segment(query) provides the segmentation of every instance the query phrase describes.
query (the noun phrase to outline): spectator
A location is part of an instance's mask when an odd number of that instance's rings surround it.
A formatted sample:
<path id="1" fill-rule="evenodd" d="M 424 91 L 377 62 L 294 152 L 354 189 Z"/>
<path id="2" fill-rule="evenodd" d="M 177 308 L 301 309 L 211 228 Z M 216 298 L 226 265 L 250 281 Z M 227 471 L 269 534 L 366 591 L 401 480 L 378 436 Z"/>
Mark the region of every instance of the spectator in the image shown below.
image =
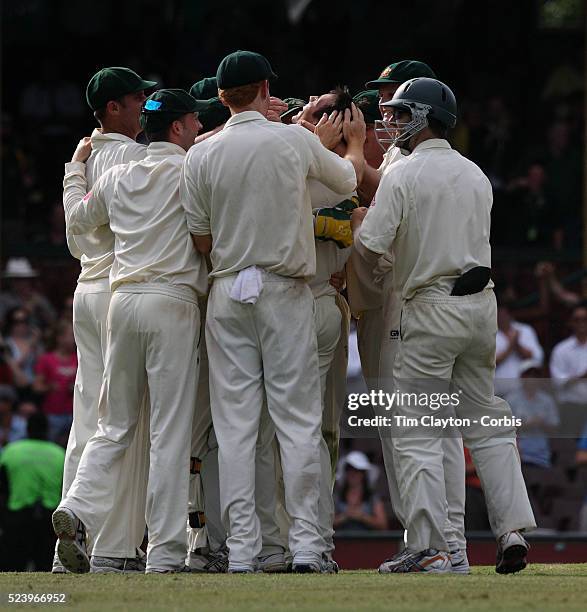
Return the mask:
<path id="1" fill-rule="evenodd" d="M 586 474 L 587 468 L 587 422 L 578 443 L 576 454 L 576 464 L 583 474 L 583 482 L 587 482 Z M 580 513 L 579 530 L 583 532 L 587 532 L 587 495 L 584 499 L 582 508 Z"/>
<path id="2" fill-rule="evenodd" d="M 19 438 L 19 425 L 18 420 L 14 418 L 14 408 L 18 399 L 15 391 L 11 386 L 5 385 L 0 385 L 0 450 L 7 444 Z"/>
<path id="3" fill-rule="evenodd" d="M 561 434 L 578 437 L 587 419 L 587 305 L 581 301 L 572 308 L 570 320 L 570 326 L 573 332 L 571 336 L 556 345 L 553 350 L 550 362 L 550 372 L 558 391 L 558 399 L 560 403 L 561 429 Z"/>
<path id="4" fill-rule="evenodd" d="M 369 473 L 373 468 L 365 454 L 358 451 L 351 451 L 343 461 L 344 465 L 344 473 L 341 485 L 340 497 L 335 506 L 335 512 L 334 527 L 340 530 L 386 530 L 388 524 L 383 502 L 372 492 L 369 480 Z"/>
<path id="5" fill-rule="evenodd" d="M 523 467 L 528 466 L 543 468 L 551 468 L 551 450 L 548 436 L 559 426 L 559 417 L 557 407 L 552 397 L 539 388 L 538 379 L 541 373 L 541 365 L 533 360 L 526 360 L 520 364 L 519 371 L 521 378 L 521 386 L 508 396 L 513 415 L 521 419 L 523 424 L 517 430 L 523 434 L 518 437 L 518 446 Z"/>
<path id="6" fill-rule="evenodd" d="M 48 418 L 49 428 L 49 439 L 61 443 L 65 446 L 72 422 L 73 400 L 73 391 L 77 368 L 77 357 L 72 325 L 67 321 L 61 321 L 56 325 L 55 350 L 41 355 L 38 361 L 36 370 L 37 376 L 34 383 L 34 391 L 44 395 L 42 409 Z"/>
<path id="7" fill-rule="evenodd" d="M 546 186 L 547 199 L 551 202 L 561 220 L 561 224 L 564 231 L 564 245 L 566 249 L 580 244 L 580 226 L 577 222 L 577 217 L 580 213 L 583 164 L 581 149 L 572 142 L 570 126 L 566 121 L 559 121 L 551 125 L 548 131 L 548 145 L 545 162 L 545 168 L 548 179 Z"/>
<path id="8" fill-rule="evenodd" d="M 487 508 L 482 487 L 469 451 L 465 446 L 464 452 L 465 454 L 465 478 L 466 492 L 465 515 L 465 527 L 466 531 L 491 531 L 488 516 Z"/>
<path id="9" fill-rule="evenodd" d="M 28 422 L 28 439 L 16 441 L 7 445 L 0 456 L 0 511 L 3 516 L 4 529 L 0 557 L 0 563 L 3 571 L 25 571 L 32 560 L 35 571 L 50 571 L 52 564 L 55 540 L 51 524 L 51 514 L 60 502 L 65 451 L 55 444 L 46 440 L 47 432 L 47 420 L 43 414 L 38 413 L 31 416 Z"/>
<path id="10" fill-rule="evenodd" d="M 17 363 L 12 356 L 12 352 L 5 342 L 4 338 L 0 334 L 0 385 L 14 386 L 18 388 L 25 388 L 28 384 L 27 377 L 19 367 Z"/>
<path id="11" fill-rule="evenodd" d="M 15 307 L 9 311 L 6 315 L 4 330 L 4 341 L 10 352 L 12 358 L 26 379 L 26 386 L 31 385 L 34 381 L 36 361 L 40 352 L 39 345 L 39 330 L 32 327 L 30 323 L 30 315 L 26 309 L 19 307 Z"/>
<path id="12" fill-rule="evenodd" d="M 508 221 L 507 226 L 509 234 L 506 240 L 507 245 L 519 247 L 523 246 L 549 248 L 560 248 L 562 244 L 562 232 L 556 218 L 556 210 L 548 199 L 545 189 L 546 177 L 544 167 L 538 163 L 534 163 L 529 166 L 526 175 L 513 180 L 508 186 L 508 197 L 506 202 Z"/>
<path id="13" fill-rule="evenodd" d="M 515 321 L 513 317 L 508 303 L 503 301 L 499 304 L 497 317 L 498 329 L 496 337 L 496 354 L 495 391 L 497 395 L 505 395 L 519 387 L 518 383 L 521 361 L 531 359 L 542 366 L 544 353 L 534 329 L 529 325 Z"/>
<path id="14" fill-rule="evenodd" d="M 34 289 L 33 280 L 39 275 L 31 266 L 30 262 L 25 258 L 15 258 L 8 259 L 4 279 L 9 280 L 9 289 L 0 293 L 0 320 L 4 321 L 7 312 L 16 307 L 26 308 L 31 315 L 31 324 L 43 330 L 55 321 L 56 315 L 54 309 L 46 298 Z"/>

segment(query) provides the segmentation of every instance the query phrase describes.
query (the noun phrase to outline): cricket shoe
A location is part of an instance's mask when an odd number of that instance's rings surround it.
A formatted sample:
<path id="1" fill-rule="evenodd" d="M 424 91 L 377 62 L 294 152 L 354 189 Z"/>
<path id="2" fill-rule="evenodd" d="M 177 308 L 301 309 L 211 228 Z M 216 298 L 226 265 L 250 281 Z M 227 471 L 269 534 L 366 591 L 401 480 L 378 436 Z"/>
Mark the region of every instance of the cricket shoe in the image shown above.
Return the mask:
<path id="1" fill-rule="evenodd" d="M 223 547 L 216 552 L 212 552 L 207 548 L 197 548 L 189 554 L 189 566 L 193 573 L 226 573 L 228 569 L 228 553 L 227 549 Z"/>
<path id="2" fill-rule="evenodd" d="M 462 550 L 457 548 L 449 552 L 449 556 L 451 564 L 451 569 L 449 570 L 453 573 L 464 574 L 466 575 L 471 573 L 467 555 L 466 550 Z"/>
<path id="3" fill-rule="evenodd" d="M 323 553 L 322 558 L 322 566 L 321 573 L 330 574 L 337 574 L 339 571 L 339 567 L 336 561 L 334 561 L 330 555 Z"/>
<path id="4" fill-rule="evenodd" d="M 451 570 L 451 563 L 448 553 L 434 549 L 429 549 L 418 552 L 408 552 L 400 562 L 391 567 L 389 573 L 449 573 Z"/>
<path id="5" fill-rule="evenodd" d="M 408 557 L 411 553 L 408 549 L 404 549 L 397 553 L 390 558 L 385 560 L 379 567 L 378 570 L 379 573 L 393 573 L 393 568 L 398 565 L 402 563 L 404 559 Z"/>
<path id="6" fill-rule="evenodd" d="M 145 574 L 168 574 L 187 573 L 191 573 L 191 569 L 188 566 L 184 565 L 175 569 L 167 569 L 153 568 L 149 568 L 145 570 Z"/>
<path id="7" fill-rule="evenodd" d="M 285 573 L 287 569 L 284 553 L 283 552 L 279 552 L 257 557 L 257 567 L 259 571 L 266 573 Z"/>
<path id="8" fill-rule="evenodd" d="M 90 571 L 90 562 L 87 551 L 86 540 L 86 532 L 85 527 L 81 520 L 70 510 L 63 506 L 59 506 L 54 512 L 52 516 L 53 529 L 59 540 L 57 546 L 57 553 L 60 561 L 65 569 L 73 573 L 86 573 Z"/>
<path id="9" fill-rule="evenodd" d="M 90 562 L 90 573 L 145 573 L 146 567 L 145 560 L 141 557 L 137 556 L 133 558 L 112 558 L 108 557 L 92 556 Z"/>
<path id="10" fill-rule="evenodd" d="M 321 555 L 317 553 L 309 551 L 299 551 L 294 554 L 292 565 L 292 573 L 322 573 L 323 561 Z"/>
<path id="11" fill-rule="evenodd" d="M 257 567 L 253 564 L 242 563 L 234 562 L 229 562 L 228 566 L 228 570 L 227 570 L 229 574 L 252 574 L 257 572 Z"/>
<path id="12" fill-rule="evenodd" d="M 529 548 L 529 544 L 518 531 L 511 531 L 499 537 L 497 541 L 497 549 L 496 572 L 502 574 L 506 574 L 518 572 L 524 569 L 527 564 L 527 555 Z"/>
<path id="13" fill-rule="evenodd" d="M 56 574 L 65 574 L 68 572 L 67 571 L 59 559 L 59 557 L 57 553 L 57 551 L 55 551 L 53 560 L 51 573 Z"/>

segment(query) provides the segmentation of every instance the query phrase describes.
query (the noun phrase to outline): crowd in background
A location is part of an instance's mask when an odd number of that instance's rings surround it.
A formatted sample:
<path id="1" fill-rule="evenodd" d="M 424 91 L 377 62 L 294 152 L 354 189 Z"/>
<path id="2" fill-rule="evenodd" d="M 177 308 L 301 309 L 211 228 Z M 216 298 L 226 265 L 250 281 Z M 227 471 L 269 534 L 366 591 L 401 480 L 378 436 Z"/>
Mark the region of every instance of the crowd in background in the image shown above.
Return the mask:
<path id="1" fill-rule="evenodd" d="M 282 77 L 275 85 L 274 95 L 305 97 L 330 90 L 335 84 L 345 82 L 357 92 L 386 65 L 409 56 L 427 61 L 456 92 L 460 110 L 459 124 L 450 137 L 453 146 L 481 166 L 493 184 L 492 241 L 494 249 L 493 277 L 500 306 L 497 345 L 497 389 L 511 401 L 513 413 L 532 417 L 518 447 L 538 524 L 545 528 L 587 531 L 587 412 L 587 380 L 565 387 L 567 378 L 587 376 L 587 287 L 582 266 L 582 211 L 584 108 L 582 71 L 561 43 L 559 59 L 542 66 L 538 39 L 524 24 L 528 11 L 512 14 L 507 29 L 500 18 L 499 34 L 532 48 L 533 65 L 525 66 L 495 43 L 495 62 L 478 65 L 475 53 L 460 56 L 459 72 L 453 60 L 460 44 L 473 41 L 477 34 L 464 5 L 455 25 L 465 34 L 448 50 L 433 52 L 434 37 L 422 54 L 401 52 L 402 46 L 379 41 L 357 26 L 353 48 L 337 51 L 339 34 L 351 23 L 365 25 L 377 2 L 342 3 L 346 8 L 330 14 L 326 33 L 318 4 L 312 4 L 301 21 L 287 29 L 281 11 L 272 4 L 269 29 L 253 23 L 257 11 L 246 11 L 241 3 L 229 2 L 223 17 L 174 1 L 157 27 L 168 28 L 163 37 L 148 20 L 141 32 L 126 25 L 133 36 L 101 55 L 91 41 L 98 42 L 111 25 L 106 11 L 89 23 L 82 9 L 68 13 L 63 28 L 78 29 L 90 41 L 82 54 L 71 54 L 69 49 L 46 48 L 29 70 L 5 70 L 2 106 L 2 232 L 0 294 L 0 450 L 26 438 L 30 416 L 49 441 L 65 447 L 71 423 L 74 381 L 77 363 L 72 327 L 72 296 L 79 268 L 67 250 L 61 192 L 63 168 L 80 136 L 89 134 L 95 123 L 84 101 L 84 86 L 91 74 L 104 65 L 124 65 L 168 87 L 189 87 L 193 82 L 216 73 L 216 64 L 236 35 L 242 47 L 264 51 Z M 343 439 L 338 474 L 337 529 L 382 529 L 398 527 L 390 508 L 378 440 Z M 467 465 L 467 529 L 489 529 L 480 484 L 469 457 Z M 165 42 L 191 18 L 205 25 L 190 37 L 174 38 L 174 46 Z M 41 38 L 44 10 L 60 22 L 48 4 L 31 12 Z M 15 54 L 27 40 L 9 41 Z M 377 34 L 392 37 L 399 27 Z M 130 2 L 125 24 L 132 22 Z M 63 10 L 72 3 L 57 2 Z"/>

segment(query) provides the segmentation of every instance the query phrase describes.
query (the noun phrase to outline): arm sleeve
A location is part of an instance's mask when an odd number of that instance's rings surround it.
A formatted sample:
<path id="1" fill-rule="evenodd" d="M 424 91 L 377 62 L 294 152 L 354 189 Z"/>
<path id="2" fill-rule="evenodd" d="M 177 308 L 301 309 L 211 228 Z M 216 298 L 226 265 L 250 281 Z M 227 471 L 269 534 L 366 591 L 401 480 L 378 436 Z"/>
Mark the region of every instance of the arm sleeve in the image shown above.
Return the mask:
<path id="1" fill-rule="evenodd" d="M 79 184 L 80 188 L 87 190 L 87 184 L 85 176 L 85 164 L 78 162 L 72 162 L 65 165 L 64 190 L 64 203 L 65 201 L 65 188 L 66 182 Z M 83 254 L 69 228 L 66 216 L 66 238 L 68 249 L 73 257 L 79 260 Z"/>
<path id="2" fill-rule="evenodd" d="M 99 226 L 110 222 L 104 194 L 108 179 L 112 176 L 110 172 L 105 173 L 95 184 L 92 190 L 86 194 L 87 184 L 85 173 L 85 165 L 77 163 L 68 163 L 65 168 L 63 201 L 65 213 L 67 231 L 73 235 L 83 234 Z"/>
<path id="3" fill-rule="evenodd" d="M 310 155 L 310 160 L 308 177 L 316 179 L 338 194 L 344 195 L 354 192 L 357 187 L 357 179 L 353 164 L 348 160 L 342 158 L 325 148 L 321 143 L 319 138 L 301 126 L 293 126 L 293 129 L 299 130 L 302 137 L 308 144 Z"/>
<path id="4" fill-rule="evenodd" d="M 404 202 L 405 198 L 402 188 L 391 179 L 392 172 L 388 172 L 382 179 L 376 195 L 377 205 L 369 208 L 358 233 L 355 242 L 359 241 L 361 245 L 370 251 L 379 254 L 386 253 L 393 242 L 403 217 Z"/>
<path id="5" fill-rule="evenodd" d="M 187 156 L 181 171 L 179 192 L 181 201 L 185 211 L 187 220 L 188 228 L 191 234 L 199 236 L 211 235 L 210 220 L 210 199 L 209 192 L 202 178 L 202 167 L 203 161 L 200 155 L 190 155 L 191 151 Z"/>

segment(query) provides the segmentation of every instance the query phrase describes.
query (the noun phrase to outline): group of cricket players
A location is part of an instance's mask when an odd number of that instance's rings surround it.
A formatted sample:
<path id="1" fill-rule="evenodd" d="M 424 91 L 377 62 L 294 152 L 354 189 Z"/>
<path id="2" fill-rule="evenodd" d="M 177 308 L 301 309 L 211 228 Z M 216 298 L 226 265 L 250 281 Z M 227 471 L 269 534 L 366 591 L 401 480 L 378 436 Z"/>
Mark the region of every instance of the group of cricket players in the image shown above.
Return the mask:
<path id="1" fill-rule="evenodd" d="M 276 77 L 267 58 L 251 51 L 236 51 L 223 59 L 215 76 L 198 81 L 190 90 L 154 88 L 158 85 L 121 66 L 102 69 L 90 79 L 85 96 L 100 127 L 80 142 L 65 170 L 63 199 L 69 249 L 82 265 L 74 300 L 74 330 L 80 359 L 74 394 L 74 418 L 66 455 L 62 500 L 52 517 L 57 537 L 53 573 L 274 572 L 337 573 L 333 540 L 333 484 L 345 390 L 350 318 L 355 316 L 363 374 L 369 389 L 426 393 L 445 391 L 460 399 L 449 407 L 456 416 L 506 424 L 489 429 L 477 424 L 444 437 L 432 428 L 381 427 L 380 434 L 393 511 L 405 529 L 405 547 L 378 567 L 380 573 L 470 573 L 464 534 L 465 478 L 463 443 L 469 448 L 484 490 L 491 525 L 497 541 L 497 573 L 513 573 L 525 568 L 528 545 L 522 534 L 536 526 L 524 484 L 508 404 L 494 395 L 496 304 L 490 277 L 491 184 L 480 169 L 449 146 L 447 133 L 458 121 L 455 95 L 424 62 L 403 60 L 391 64 L 354 99 L 340 87 L 306 100 L 273 98 L 269 91 Z M 393 407 L 399 422 L 414 423 L 431 413 L 428 405 L 407 403 Z M 141 551 L 147 526 L 147 555 Z"/>

